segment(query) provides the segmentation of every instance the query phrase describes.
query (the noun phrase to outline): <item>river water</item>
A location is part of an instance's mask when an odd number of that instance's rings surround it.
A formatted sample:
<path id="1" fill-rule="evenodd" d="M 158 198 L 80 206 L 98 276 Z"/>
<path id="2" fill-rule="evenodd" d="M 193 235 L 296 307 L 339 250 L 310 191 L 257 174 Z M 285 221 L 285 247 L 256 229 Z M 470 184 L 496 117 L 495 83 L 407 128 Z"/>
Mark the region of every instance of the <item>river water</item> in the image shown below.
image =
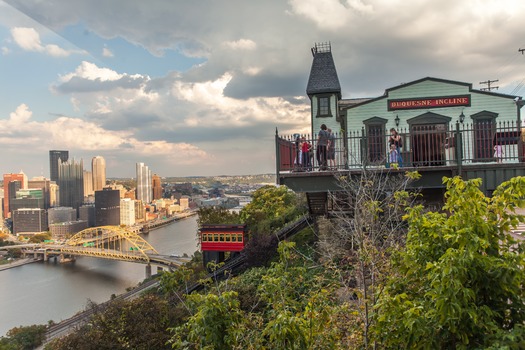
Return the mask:
<path id="1" fill-rule="evenodd" d="M 46 324 L 50 320 L 57 322 L 70 317 L 79 311 L 83 310 L 89 300 L 99 303 L 110 299 L 111 295 L 125 292 L 126 288 L 134 286 L 145 278 L 145 265 L 141 264 L 84 257 L 79 257 L 75 262 L 63 264 L 52 262 L 37 262 L 6 270 L 0 272 L 0 336 L 4 336 L 9 329 L 18 326 L 26 326 L 34 324 Z M 191 256 L 198 248 L 196 237 L 197 227 L 197 216 L 193 216 L 151 231 L 148 235 L 142 236 L 161 254 L 187 254 Z M 156 273 L 156 268 L 152 266 L 152 273 Z"/>

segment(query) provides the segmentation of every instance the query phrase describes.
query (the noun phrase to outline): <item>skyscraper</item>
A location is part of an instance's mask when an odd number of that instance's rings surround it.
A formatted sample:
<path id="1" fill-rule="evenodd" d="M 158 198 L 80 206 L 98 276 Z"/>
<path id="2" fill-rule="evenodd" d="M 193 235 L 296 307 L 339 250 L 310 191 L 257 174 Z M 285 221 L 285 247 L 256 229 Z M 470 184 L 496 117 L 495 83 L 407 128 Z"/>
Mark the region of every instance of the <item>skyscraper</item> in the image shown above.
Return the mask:
<path id="1" fill-rule="evenodd" d="M 94 194 L 93 183 L 94 185 L 93 177 L 93 173 L 90 171 L 88 171 L 84 170 L 83 177 L 84 175 L 83 181 L 84 179 L 84 196 L 87 197 Z"/>
<path id="2" fill-rule="evenodd" d="M 18 174 L 14 174 L 12 173 L 3 175 L 4 197 L 4 218 L 8 218 L 10 213 L 9 202 L 9 198 L 16 198 L 16 193 L 12 193 L 12 197 L 10 194 L 9 189 L 9 183 L 13 181 L 20 181 L 20 186 L 18 187 L 23 189 L 27 188 L 27 177 L 22 171 Z"/>
<path id="3" fill-rule="evenodd" d="M 101 190 L 105 187 L 106 183 L 106 166 L 105 159 L 101 156 L 97 156 L 92 158 L 92 165 L 93 187 L 93 191 L 97 191 Z"/>
<path id="4" fill-rule="evenodd" d="M 69 158 L 69 152 L 64 150 L 50 150 L 49 152 L 50 166 L 50 180 L 56 182 L 58 179 L 58 169 L 59 159 L 63 162 L 67 162 Z"/>
<path id="5" fill-rule="evenodd" d="M 136 188 L 137 194 L 137 199 L 142 201 L 145 203 L 150 203 L 152 200 L 152 174 L 148 167 L 142 163 L 136 163 L 136 170 L 137 184 Z"/>
<path id="6" fill-rule="evenodd" d="M 78 163 L 73 159 L 67 162 L 59 161 L 58 172 L 58 178 L 57 183 L 59 187 L 60 205 L 62 206 L 75 208 L 78 213 L 78 208 L 82 205 L 84 196 L 83 177 L 83 163 L 81 159 Z"/>
<path id="7" fill-rule="evenodd" d="M 155 173 L 152 177 L 152 184 L 153 196 L 153 200 L 160 199 L 162 198 L 162 192 L 161 177 L 156 174 Z"/>
<path id="8" fill-rule="evenodd" d="M 120 225 L 120 200 L 119 191 L 106 188 L 103 190 L 95 191 L 95 226 L 117 225 L 116 226 Z"/>

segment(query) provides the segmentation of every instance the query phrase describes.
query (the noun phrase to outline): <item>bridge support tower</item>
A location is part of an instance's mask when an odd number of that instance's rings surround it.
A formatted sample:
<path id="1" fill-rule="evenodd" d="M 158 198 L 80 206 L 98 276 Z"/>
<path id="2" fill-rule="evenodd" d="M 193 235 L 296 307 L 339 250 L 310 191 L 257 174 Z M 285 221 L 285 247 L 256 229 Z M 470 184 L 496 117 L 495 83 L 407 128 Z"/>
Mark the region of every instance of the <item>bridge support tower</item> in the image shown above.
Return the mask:
<path id="1" fill-rule="evenodd" d="M 146 270 L 146 278 L 150 278 L 152 275 L 152 268 L 150 264 L 147 264 L 146 267 L 145 272 Z"/>

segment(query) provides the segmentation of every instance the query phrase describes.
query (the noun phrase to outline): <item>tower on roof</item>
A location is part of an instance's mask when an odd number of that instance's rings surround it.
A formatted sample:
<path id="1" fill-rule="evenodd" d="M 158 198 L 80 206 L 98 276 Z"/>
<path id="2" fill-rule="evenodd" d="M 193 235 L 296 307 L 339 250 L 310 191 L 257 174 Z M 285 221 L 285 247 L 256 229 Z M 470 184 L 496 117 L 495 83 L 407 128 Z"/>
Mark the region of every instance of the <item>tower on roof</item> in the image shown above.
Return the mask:
<path id="1" fill-rule="evenodd" d="M 331 50 L 331 42 L 326 43 L 316 43 L 314 47 L 311 50 L 313 56 L 313 60 L 312 64 L 306 92 L 311 100 L 313 95 L 323 93 L 335 93 L 340 100 L 341 98 L 341 89 Z"/>
<path id="2" fill-rule="evenodd" d="M 341 98 L 341 89 L 337 73 L 332 54 L 330 41 L 325 43 L 316 43 L 311 50 L 313 57 L 311 69 L 306 92 L 311 101 L 312 136 L 316 134 L 323 123 L 334 132 L 338 132 L 344 128 L 340 123 L 340 119 L 338 115 L 339 107 L 339 101 Z"/>

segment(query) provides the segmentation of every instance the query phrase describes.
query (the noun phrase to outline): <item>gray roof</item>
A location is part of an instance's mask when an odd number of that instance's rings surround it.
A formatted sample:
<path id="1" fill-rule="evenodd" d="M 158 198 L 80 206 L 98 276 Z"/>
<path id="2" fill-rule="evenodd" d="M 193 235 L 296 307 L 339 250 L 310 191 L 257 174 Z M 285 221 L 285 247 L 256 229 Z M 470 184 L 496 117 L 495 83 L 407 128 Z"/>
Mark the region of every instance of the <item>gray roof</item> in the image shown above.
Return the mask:
<path id="1" fill-rule="evenodd" d="M 331 52 L 317 52 L 313 51 L 314 56 L 311 69 L 306 92 L 310 96 L 314 94 L 331 93 L 337 93 L 339 98 L 341 98 L 341 89 L 336 69 Z"/>

